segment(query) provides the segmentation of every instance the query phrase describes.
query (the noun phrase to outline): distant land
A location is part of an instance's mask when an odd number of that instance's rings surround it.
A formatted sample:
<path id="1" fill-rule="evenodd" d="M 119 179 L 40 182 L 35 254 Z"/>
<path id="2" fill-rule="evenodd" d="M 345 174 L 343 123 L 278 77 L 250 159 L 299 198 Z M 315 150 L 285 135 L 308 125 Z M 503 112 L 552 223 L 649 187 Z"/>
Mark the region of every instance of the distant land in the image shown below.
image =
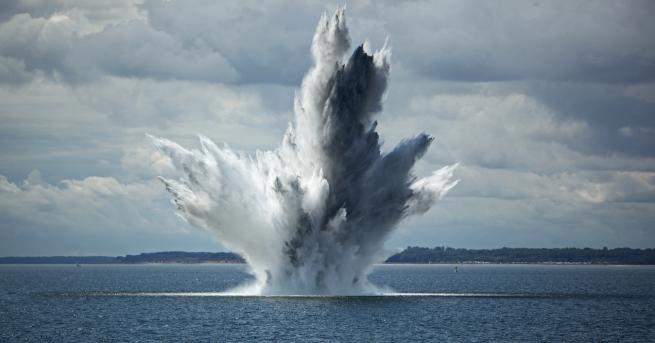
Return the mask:
<path id="1" fill-rule="evenodd" d="M 133 264 L 156 263 L 244 263 L 243 258 L 237 254 L 229 252 L 194 252 L 170 251 L 166 252 L 142 253 L 138 255 L 130 255 L 114 257 L 106 256 L 54 256 L 32 257 L 0 257 L 0 264 Z"/>
<path id="2" fill-rule="evenodd" d="M 384 263 L 416 263 L 423 264 L 434 263 L 438 264 L 455 263 L 533 264 L 612 264 L 655 265 L 655 249 L 650 248 L 646 249 L 618 248 L 611 249 L 573 248 L 511 248 L 489 249 L 469 249 L 445 247 L 426 248 L 422 247 L 409 247 L 404 250 L 388 258 Z M 158 263 L 245 263 L 244 259 L 237 254 L 229 252 L 192 252 L 170 251 L 167 252 L 142 253 L 138 255 L 130 255 L 113 257 L 109 256 L 53 256 L 31 257 L 0 257 L 0 264 L 135 264 Z"/>
<path id="3" fill-rule="evenodd" d="M 642 249 L 620 248 L 609 249 L 605 248 L 600 249 L 584 248 L 511 248 L 489 249 L 468 249 L 445 247 L 426 248 L 420 247 L 409 247 L 402 251 L 388 258 L 386 263 L 564 263 L 587 264 L 655 264 L 655 249 Z"/>
<path id="4" fill-rule="evenodd" d="M 218 252 L 214 253 L 206 252 L 156 252 L 154 253 L 144 253 L 137 255 L 129 255 L 116 257 L 117 263 L 126 263 L 130 264 L 141 263 L 223 263 L 245 263 L 245 260 L 237 254 L 229 252 Z"/>

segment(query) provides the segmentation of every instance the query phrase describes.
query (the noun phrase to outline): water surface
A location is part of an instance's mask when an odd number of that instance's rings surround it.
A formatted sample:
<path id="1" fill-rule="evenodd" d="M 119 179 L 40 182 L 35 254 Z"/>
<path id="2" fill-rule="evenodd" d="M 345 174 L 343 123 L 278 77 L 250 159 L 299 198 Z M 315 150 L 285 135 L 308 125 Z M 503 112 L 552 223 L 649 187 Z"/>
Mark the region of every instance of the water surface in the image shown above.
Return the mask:
<path id="1" fill-rule="evenodd" d="M 374 284 L 394 290 L 385 296 L 361 297 L 247 297 L 225 296 L 221 293 L 250 279 L 243 265 L 85 265 L 80 268 L 69 265 L 0 265 L 0 341 L 52 341 L 75 342 L 104 341 L 317 341 L 540 341 L 655 341 L 655 266 L 460 265 L 456 273 L 453 265 L 379 265 L 369 278 Z"/>

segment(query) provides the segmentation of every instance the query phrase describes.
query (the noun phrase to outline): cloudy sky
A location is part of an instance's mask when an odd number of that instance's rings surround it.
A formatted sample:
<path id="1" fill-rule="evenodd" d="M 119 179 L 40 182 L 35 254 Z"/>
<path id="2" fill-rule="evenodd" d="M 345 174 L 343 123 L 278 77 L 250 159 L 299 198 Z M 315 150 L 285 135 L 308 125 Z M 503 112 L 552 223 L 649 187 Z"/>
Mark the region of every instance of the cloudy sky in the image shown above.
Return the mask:
<path id="1" fill-rule="evenodd" d="M 216 251 L 224 248 L 207 233 L 192 228 L 174 215 L 174 208 L 156 176 L 175 174 L 169 161 L 153 149 L 144 133 L 166 137 L 195 148 L 197 133 L 245 152 L 276 148 L 292 116 L 294 93 L 311 62 L 309 48 L 315 26 L 323 10 L 333 11 L 342 2 L 248 1 L 7 0 L 0 3 L 0 255 L 109 255 L 166 250 Z M 409 245 L 471 247 L 655 247 L 655 39 L 655 4 L 651 1 L 395 1 L 347 1 L 347 18 L 354 45 L 367 40 L 376 49 L 388 36 L 393 50 L 391 83 L 379 128 L 388 148 L 403 138 L 424 130 L 438 139 L 415 172 L 421 176 L 448 163 L 462 162 L 455 174 L 462 182 L 427 215 L 404 222 L 386 246 L 394 250 Z"/>

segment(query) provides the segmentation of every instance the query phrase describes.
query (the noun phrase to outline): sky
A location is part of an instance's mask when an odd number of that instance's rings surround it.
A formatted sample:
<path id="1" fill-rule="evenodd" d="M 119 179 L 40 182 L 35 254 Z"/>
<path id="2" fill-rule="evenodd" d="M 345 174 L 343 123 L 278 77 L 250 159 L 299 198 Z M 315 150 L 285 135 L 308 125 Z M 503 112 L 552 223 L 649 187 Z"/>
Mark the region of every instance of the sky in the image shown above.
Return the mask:
<path id="1" fill-rule="evenodd" d="M 655 248 L 655 39 L 655 4 L 651 1 L 353 1 L 339 2 L 255 1 L 7 0 L 0 3 L 0 256 L 57 255 L 119 255 L 161 250 L 218 251 L 225 250 L 210 233 L 193 228 L 175 215 L 175 209 L 157 176 L 176 177 L 171 161 L 152 146 L 145 133 L 168 138 L 188 147 L 198 147 L 198 133 L 246 153 L 277 148 L 293 115 L 293 97 L 311 63 L 310 41 L 321 14 L 344 4 L 353 47 L 366 41 L 374 48 L 380 48 L 388 37 L 393 52 L 390 84 L 378 128 L 387 149 L 406 137 L 424 131 L 437 138 L 415 171 L 421 177 L 447 164 L 460 163 L 454 175 L 462 181 L 427 214 L 404 221 L 386 244 L 390 251 L 409 246 L 447 246 L 471 248 L 526 247 L 616 247 Z"/>

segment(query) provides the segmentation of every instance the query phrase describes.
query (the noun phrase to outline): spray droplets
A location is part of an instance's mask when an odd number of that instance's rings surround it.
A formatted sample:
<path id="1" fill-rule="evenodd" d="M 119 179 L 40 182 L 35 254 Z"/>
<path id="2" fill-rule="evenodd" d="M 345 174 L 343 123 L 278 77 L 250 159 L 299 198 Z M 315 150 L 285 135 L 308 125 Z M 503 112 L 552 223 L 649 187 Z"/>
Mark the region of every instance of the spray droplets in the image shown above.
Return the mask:
<path id="1" fill-rule="evenodd" d="M 405 140 L 388 153 L 382 153 L 374 117 L 381 109 L 390 69 L 390 49 L 386 46 L 370 55 L 363 46 L 357 47 L 344 64 L 343 58 L 350 46 L 343 10 L 338 10 L 333 16 L 322 16 L 313 39 L 312 52 L 314 64 L 305 77 L 295 100 L 295 122 L 289 128 L 280 147 L 276 151 L 259 152 L 253 157 L 243 156 L 227 148 L 219 148 L 209 139 L 201 137 L 201 150 L 188 150 L 166 139 L 153 138 L 155 145 L 170 157 L 185 176 L 178 180 L 161 178 L 177 207 L 180 216 L 191 224 L 214 233 L 226 247 L 242 254 L 251 267 L 257 281 L 248 291 L 259 294 L 359 294 L 377 292 L 366 277 L 373 263 L 381 261 L 384 241 L 402 219 L 409 215 L 423 213 L 458 182 L 451 179 L 455 166 L 445 167 L 418 181 L 411 172 L 415 163 L 427 150 L 434 138 L 424 134 Z"/>

